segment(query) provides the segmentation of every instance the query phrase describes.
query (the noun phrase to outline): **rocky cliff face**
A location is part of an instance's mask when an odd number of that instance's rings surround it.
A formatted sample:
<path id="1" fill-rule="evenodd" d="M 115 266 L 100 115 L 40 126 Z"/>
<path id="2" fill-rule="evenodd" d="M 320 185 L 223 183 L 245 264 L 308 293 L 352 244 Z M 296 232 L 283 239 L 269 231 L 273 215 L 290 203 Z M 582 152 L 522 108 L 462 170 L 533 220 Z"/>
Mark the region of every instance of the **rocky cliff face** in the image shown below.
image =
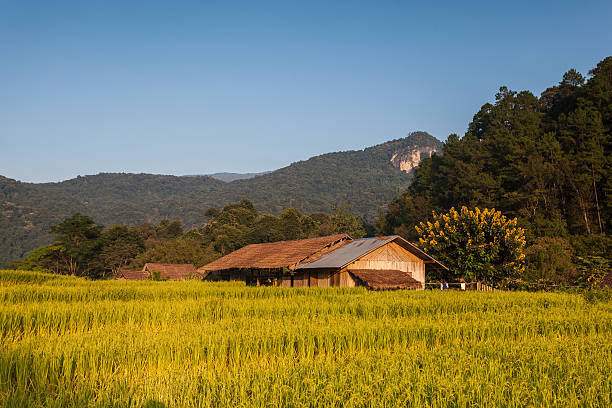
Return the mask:
<path id="1" fill-rule="evenodd" d="M 429 157 L 435 152 L 440 151 L 436 147 L 422 146 L 418 146 L 409 146 L 394 152 L 390 160 L 394 167 L 407 173 L 417 166 L 422 159 Z"/>
<path id="2" fill-rule="evenodd" d="M 145 222 L 157 223 L 164 219 L 179 219 L 188 227 L 202 224 L 203 209 L 213 207 L 220 208 L 244 198 L 250 199 L 261 213 L 277 214 L 286 208 L 296 207 L 301 213 L 328 212 L 336 202 L 349 204 L 353 213 L 373 222 L 399 192 L 409 187 L 410 176 L 389 166 L 389 158 L 396 168 L 409 172 L 425 157 L 443 149 L 443 143 L 425 132 L 413 132 L 405 137 L 360 150 L 329 153 L 298 162 L 259 177 L 225 183 L 208 176 L 186 177 L 146 174 L 106 173 L 81 177 L 57 183 L 21 183 L 0 176 L 0 267 L 11 260 L 22 257 L 34 248 L 54 242 L 48 228 L 77 212 L 88 215 L 102 225 L 124 224 L 133 225 Z"/>

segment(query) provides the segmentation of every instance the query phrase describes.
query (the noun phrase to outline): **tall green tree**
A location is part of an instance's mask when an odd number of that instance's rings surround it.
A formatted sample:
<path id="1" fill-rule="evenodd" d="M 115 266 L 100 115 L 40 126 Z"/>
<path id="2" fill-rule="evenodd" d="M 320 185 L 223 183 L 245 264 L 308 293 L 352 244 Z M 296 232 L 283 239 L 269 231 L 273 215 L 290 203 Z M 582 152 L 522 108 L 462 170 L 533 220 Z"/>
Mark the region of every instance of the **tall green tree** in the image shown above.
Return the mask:
<path id="1" fill-rule="evenodd" d="M 541 279 L 547 274 L 554 280 L 571 279 L 579 258 L 594 257 L 612 258 L 607 245 L 612 239 L 607 235 L 612 227 L 612 56 L 603 60 L 590 72 L 587 80 L 575 70 L 569 70 L 558 84 L 546 90 L 539 99 L 527 91 L 515 92 L 503 86 L 496 95 L 494 103 L 485 103 L 474 116 L 464 136 L 450 135 L 440 154 L 422 161 L 415 171 L 412 185 L 389 205 L 388 210 L 379 217 L 376 228 L 379 234 L 398 233 L 409 239 L 415 239 L 413 227 L 423 221 L 431 220 L 431 211 L 444 212 L 455 206 L 497 208 L 510 217 L 516 217 L 519 225 L 525 228 L 529 258 L 538 269 L 529 268 L 531 276 Z M 601 243 L 595 251 L 580 255 L 588 236 Z M 547 268 L 545 259 L 559 260 L 556 266 Z M 566 248 L 569 242 L 574 248 Z"/>
<path id="2" fill-rule="evenodd" d="M 601 115 L 597 110 L 590 106 L 576 108 L 568 116 L 560 115 L 558 136 L 564 151 L 562 166 L 565 172 L 565 177 L 573 194 L 568 197 L 576 201 L 585 233 L 590 234 L 595 230 L 603 234 L 604 228 L 601 213 L 600 199 L 602 187 L 602 182 L 607 176 L 606 159 L 604 147 L 606 137 Z"/>
<path id="3" fill-rule="evenodd" d="M 101 248 L 100 236 L 104 226 L 96 225 L 91 217 L 77 213 L 66 219 L 59 224 L 50 228 L 52 233 L 56 235 L 56 244 L 65 248 L 65 257 L 64 261 L 67 272 L 73 275 L 85 275 L 91 277 L 96 277 L 100 274 L 99 263 L 99 252 Z"/>
<path id="4" fill-rule="evenodd" d="M 123 225 L 115 225 L 103 231 L 100 238 L 102 246 L 100 253 L 100 257 L 103 268 L 102 277 L 108 272 L 113 276 L 117 275 L 120 269 L 124 268 L 129 265 L 136 256 L 145 250 L 144 240 L 140 233 L 136 230 Z"/>
<path id="5" fill-rule="evenodd" d="M 362 221 L 352 214 L 348 206 L 332 206 L 332 213 L 330 217 L 330 221 L 335 233 L 344 233 L 348 234 L 353 238 L 361 238 L 365 236 L 366 232 Z"/>
<path id="6" fill-rule="evenodd" d="M 132 267 L 139 269 L 147 262 L 170 263 L 185 263 L 192 264 L 197 268 L 218 258 L 220 254 L 216 252 L 212 245 L 206 243 L 204 240 L 193 235 L 187 235 L 182 237 L 171 239 L 148 249 L 136 256 L 132 261 Z"/>
<path id="7" fill-rule="evenodd" d="M 19 262 L 15 265 L 11 265 L 14 269 L 27 270 L 43 271 L 60 274 L 64 270 L 62 270 L 65 260 L 65 248 L 60 245 L 55 245 L 51 244 L 40 247 L 30 252 L 30 253 L 23 261 Z"/>

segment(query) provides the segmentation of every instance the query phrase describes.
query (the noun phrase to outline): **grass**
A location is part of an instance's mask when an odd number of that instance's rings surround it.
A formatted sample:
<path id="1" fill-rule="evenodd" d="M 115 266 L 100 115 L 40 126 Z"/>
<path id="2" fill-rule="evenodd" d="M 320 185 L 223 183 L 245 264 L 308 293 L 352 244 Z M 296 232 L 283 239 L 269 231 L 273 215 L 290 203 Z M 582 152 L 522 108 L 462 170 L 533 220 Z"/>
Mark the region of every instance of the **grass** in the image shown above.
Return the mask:
<path id="1" fill-rule="evenodd" d="M 586 299 L 581 294 L 557 293 L 421 291 L 376 292 L 343 288 L 252 288 L 236 283 L 90 281 L 31 272 L 0 271 L 0 406 L 11 407 L 359 407 L 534 407 L 607 407 L 612 405 L 612 303 L 609 296 Z"/>

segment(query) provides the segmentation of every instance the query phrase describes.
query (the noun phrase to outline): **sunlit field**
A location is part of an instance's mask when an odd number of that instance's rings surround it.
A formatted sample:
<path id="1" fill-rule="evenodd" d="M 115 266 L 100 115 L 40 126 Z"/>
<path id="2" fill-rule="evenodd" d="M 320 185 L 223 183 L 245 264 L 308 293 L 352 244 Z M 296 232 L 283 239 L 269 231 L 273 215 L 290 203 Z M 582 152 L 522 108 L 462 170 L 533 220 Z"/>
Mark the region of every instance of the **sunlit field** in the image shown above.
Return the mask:
<path id="1" fill-rule="evenodd" d="M 1 271 L 0 280 L 0 405 L 12 407 L 318 407 L 502 407 L 545 406 L 568 407 L 608 407 L 612 405 L 612 302 L 604 297 L 586 297 L 580 294 L 556 293 L 423 291 L 369 292 L 363 289 L 325 288 L 256 288 L 237 283 L 89 281 L 30 272 Z"/>

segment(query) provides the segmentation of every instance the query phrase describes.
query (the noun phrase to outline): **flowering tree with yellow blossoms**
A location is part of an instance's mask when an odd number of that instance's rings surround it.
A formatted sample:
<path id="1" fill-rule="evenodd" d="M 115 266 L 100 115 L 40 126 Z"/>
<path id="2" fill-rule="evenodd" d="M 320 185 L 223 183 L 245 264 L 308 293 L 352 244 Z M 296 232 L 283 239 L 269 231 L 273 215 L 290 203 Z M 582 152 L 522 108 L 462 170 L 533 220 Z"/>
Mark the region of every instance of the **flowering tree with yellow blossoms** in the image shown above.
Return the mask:
<path id="1" fill-rule="evenodd" d="M 447 266 L 451 271 L 441 277 L 449 279 L 462 278 L 468 281 L 480 281 L 492 283 L 498 283 L 504 278 L 521 275 L 525 268 L 524 262 L 525 230 L 517 226 L 517 218 L 509 219 L 494 209 L 488 209 L 480 210 L 477 206 L 473 211 L 463 206 L 459 212 L 452 207 L 449 212 L 439 214 L 434 211 L 432 222 L 422 223 L 415 228 L 420 235 L 419 241 L 421 248 Z"/>

